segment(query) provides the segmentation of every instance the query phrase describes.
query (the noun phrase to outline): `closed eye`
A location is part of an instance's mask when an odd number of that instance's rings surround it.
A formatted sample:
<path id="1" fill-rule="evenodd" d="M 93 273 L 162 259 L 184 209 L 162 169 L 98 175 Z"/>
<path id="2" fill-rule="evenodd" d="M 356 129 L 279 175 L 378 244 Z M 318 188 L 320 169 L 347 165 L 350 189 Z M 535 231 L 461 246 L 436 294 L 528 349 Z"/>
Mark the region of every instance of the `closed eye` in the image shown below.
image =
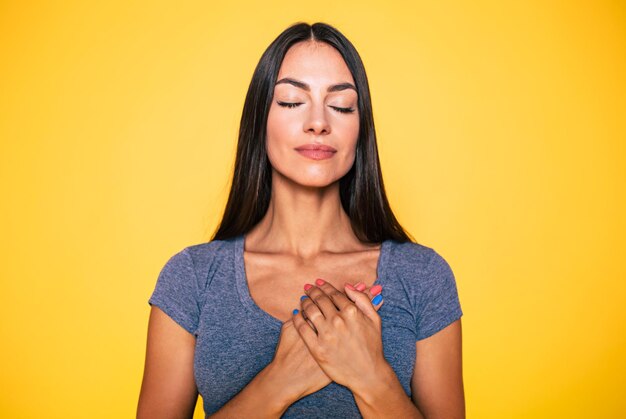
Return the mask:
<path id="1" fill-rule="evenodd" d="M 339 112 L 344 113 L 350 113 L 354 112 L 354 108 L 346 108 L 331 106 L 331 107 Z"/>
<path id="2" fill-rule="evenodd" d="M 282 102 L 278 101 L 277 104 L 280 106 L 290 108 L 294 108 L 302 104 L 303 103 L 294 103 Z"/>
<path id="3" fill-rule="evenodd" d="M 293 108 L 294 108 L 302 104 L 303 103 L 297 102 L 296 103 L 284 102 L 278 101 L 277 104 L 282 107 Z M 354 108 L 345 108 L 343 107 L 329 106 L 333 109 L 341 113 L 350 113 L 354 112 Z"/>

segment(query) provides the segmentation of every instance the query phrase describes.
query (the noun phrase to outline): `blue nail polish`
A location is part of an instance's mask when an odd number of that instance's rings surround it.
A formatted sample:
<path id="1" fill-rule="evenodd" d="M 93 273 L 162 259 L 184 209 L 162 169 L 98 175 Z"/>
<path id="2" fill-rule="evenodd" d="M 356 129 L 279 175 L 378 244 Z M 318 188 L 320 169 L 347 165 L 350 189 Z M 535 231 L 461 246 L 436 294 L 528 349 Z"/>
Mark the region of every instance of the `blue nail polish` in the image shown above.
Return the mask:
<path id="1" fill-rule="evenodd" d="M 299 310 L 298 309 L 294 309 L 293 312 L 294 316 L 296 314 L 298 314 Z"/>
<path id="2" fill-rule="evenodd" d="M 382 294 L 378 294 L 372 301 L 372 304 L 375 305 L 379 304 L 382 300 L 383 299 Z"/>
<path id="3" fill-rule="evenodd" d="M 301 301 L 309 297 L 306 295 L 302 295 L 300 298 Z"/>

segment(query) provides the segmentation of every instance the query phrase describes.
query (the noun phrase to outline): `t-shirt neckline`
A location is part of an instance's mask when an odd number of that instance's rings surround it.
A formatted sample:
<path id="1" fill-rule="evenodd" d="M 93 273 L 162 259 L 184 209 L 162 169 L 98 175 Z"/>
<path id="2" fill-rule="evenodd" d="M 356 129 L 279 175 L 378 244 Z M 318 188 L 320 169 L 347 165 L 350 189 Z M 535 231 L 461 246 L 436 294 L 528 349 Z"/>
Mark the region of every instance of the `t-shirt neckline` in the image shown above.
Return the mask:
<path id="1" fill-rule="evenodd" d="M 258 317 L 268 325 L 275 328 L 282 327 L 283 322 L 277 318 L 260 308 L 252 298 L 249 288 L 245 270 L 244 255 L 245 234 L 238 235 L 233 243 L 233 247 L 235 268 L 236 284 L 240 300 L 250 313 Z M 372 285 L 383 285 L 384 272 L 387 264 L 388 248 L 390 244 L 391 240 L 384 240 L 381 245 L 376 271 L 378 276 Z"/>

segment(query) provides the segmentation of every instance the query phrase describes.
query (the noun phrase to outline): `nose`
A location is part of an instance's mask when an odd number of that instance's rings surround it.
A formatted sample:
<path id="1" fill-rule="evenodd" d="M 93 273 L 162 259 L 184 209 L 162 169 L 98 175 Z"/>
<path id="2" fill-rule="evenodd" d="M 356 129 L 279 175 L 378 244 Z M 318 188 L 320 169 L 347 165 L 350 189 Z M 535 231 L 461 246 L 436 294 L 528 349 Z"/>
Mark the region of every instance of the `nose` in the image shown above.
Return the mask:
<path id="1" fill-rule="evenodd" d="M 317 135 L 328 134 L 332 131 L 323 105 L 312 105 L 306 119 L 304 127 L 304 132 L 310 132 Z"/>

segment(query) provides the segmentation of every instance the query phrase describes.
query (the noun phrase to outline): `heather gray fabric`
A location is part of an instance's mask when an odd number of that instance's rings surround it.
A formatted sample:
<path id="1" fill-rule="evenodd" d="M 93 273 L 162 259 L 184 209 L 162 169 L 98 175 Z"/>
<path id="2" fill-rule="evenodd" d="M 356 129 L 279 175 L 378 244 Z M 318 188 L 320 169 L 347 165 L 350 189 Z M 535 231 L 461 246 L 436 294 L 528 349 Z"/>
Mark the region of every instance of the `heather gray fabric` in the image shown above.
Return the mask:
<path id="1" fill-rule="evenodd" d="M 194 375 L 199 392 L 203 397 L 206 416 L 212 414 L 238 393 L 260 371 L 272 360 L 280 333 L 281 321 L 264 311 L 252 300 L 246 280 L 243 256 L 244 235 L 227 240 L 218 240 L 186 247 L 171 257 L 161 270 L 154 290 L 148 302 L 160 308 L 185 329 L 196 337 L 196 348 L 194 360 Z M 401 243 L 389 240 L 382 243 L 378 264 L 376 284 L 383 285 L 384 303 L 378 312 L 381 317 L 384 355 L 396 373 L 407 395 L 411 394 L 410 381 L 415 363 L 415 342 L 432 335 L 462 316 L 455 278 L 447 262 L 434 249 L 415 243 Z M 333 382 L 324 388 L 292 404 L 284 414 L 283 418 L 357 418 L 361 417 L 351 392 L 345 387 Z"/>

